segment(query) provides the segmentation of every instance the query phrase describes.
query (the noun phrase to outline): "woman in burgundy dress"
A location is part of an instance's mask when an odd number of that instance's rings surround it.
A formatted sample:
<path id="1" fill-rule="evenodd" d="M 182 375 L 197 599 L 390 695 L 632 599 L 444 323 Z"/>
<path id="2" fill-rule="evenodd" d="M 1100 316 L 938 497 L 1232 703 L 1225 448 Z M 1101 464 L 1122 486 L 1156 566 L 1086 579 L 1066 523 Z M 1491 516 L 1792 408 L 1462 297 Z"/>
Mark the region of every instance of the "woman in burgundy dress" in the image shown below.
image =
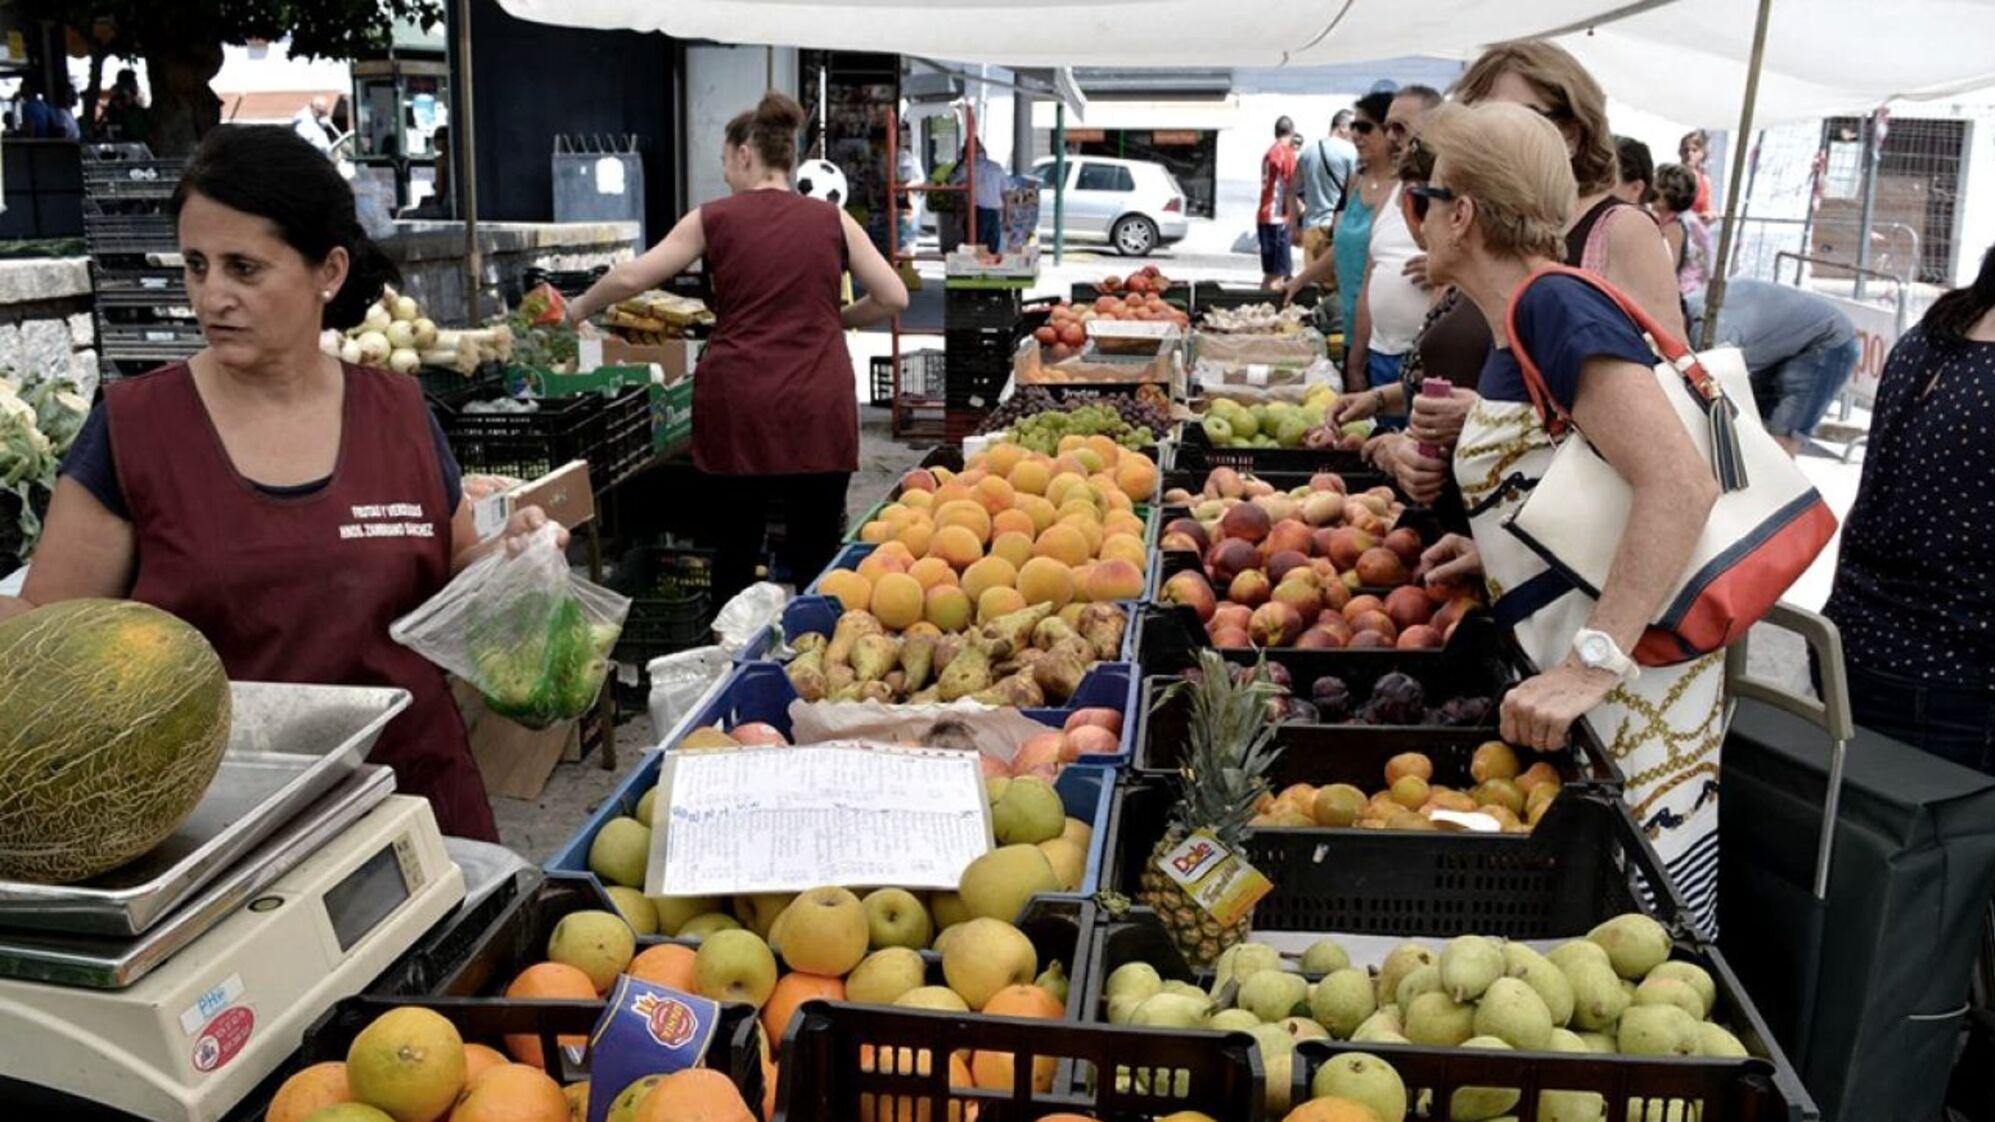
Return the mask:
<path id="1" fill-rule="evenodd" d="M 497 841 L 496 829 L 460 716 L 440 669 L 387 636 L 390 622 L 420 605 L 487 548 L 477 537 L 453 458 L 413 378 L 344 364 L 319 351 L 320 331 L 357 325 L 396 271 L 357 224 L 352 191 L 323 156 L 287 128 L 241 126 L 212 131 L 186 171 L 173 201 L 189 297 L 209 345 L 190 360 L 106 386 L 62 467 L 45 528 L 19 600 L 0 597 L 0 619 L 46 604 L 82 597 L 133 598 L 172 612 L 205 634 L 234 680 L 401 687 L 413 701 L 383 732 L 370 759 L 394 767 L 399 790 L 428 797 L 445 834 Z M 504 536 L 524 535 L 546 522 L 541 510 L 518 512 Z"/>
<path id="2" fill-rule="evenodd" d="M 837 553 L 848 481 L 858 462 L 857 390 L 843 332 L 887 320 L 907 306 L 906 287 L 860 226 L 838 206 L 797 194 L 790 183 L 804 111 L 793 99 L 773 91 L 727 124 L 721 157 L 731 196 L 704 204 L 681 219 L 663 241 L 635 260 L 618 265 L 568 308 L 570 321 L 579 324 L 598 310 L 663 283 L 702 258 L 712 282 L 717 323 L 694 379 L 693 449 L 696 466 L 712 480 L 710 504 L 722 513 L 713 585 L 721 602 L 751 582 L 769 508 L 780 504 L 786 529 L 783 560 L 799 586 L 811 580 Z M 868 296 L 840 307 L 841 277 L 849 269 Z"/>

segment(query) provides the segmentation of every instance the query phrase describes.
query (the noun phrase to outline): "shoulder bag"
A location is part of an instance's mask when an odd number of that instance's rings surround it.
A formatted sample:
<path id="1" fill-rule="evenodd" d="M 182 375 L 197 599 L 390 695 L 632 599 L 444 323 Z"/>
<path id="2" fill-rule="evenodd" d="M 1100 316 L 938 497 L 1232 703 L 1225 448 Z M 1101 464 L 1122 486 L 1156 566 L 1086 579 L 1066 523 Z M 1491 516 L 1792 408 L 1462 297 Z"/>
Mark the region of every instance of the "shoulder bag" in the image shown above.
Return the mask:
<path id="1" fill-rule="evenodd" d="M 1520 342 L 1516 321 L 1518 300 L 1531 284 L 1552 273 L 1578 278 L 1607 295 L 1644 332 L 1660 359 L 1653 376 L 1722 490 L 1686 567 L 1632 656 L 1643 665 L 1669 665 L 1716 651 L 1736 641 L 1773 606 L 1833 537 L 1838 524 L 1833 512 L 1788 455 L 1764 429 L 1753 402 L 1748 371 L 1739 350 L 1730 346 L 1697 355 L 1659 326 L 1639 305 L 1599 276 L 1560 264 L 1537 271 L 1519 287 L 1508 310 L 1507 331 L 1532 401 L 1556 448 L 1550 468 L 1504 526 L 1576 587 L 1597 598 L 1620 544 L 1632 501 L 1632 488 L 1577 430 L 1569 413 L 1554 400 L 1540 371 Z"/>

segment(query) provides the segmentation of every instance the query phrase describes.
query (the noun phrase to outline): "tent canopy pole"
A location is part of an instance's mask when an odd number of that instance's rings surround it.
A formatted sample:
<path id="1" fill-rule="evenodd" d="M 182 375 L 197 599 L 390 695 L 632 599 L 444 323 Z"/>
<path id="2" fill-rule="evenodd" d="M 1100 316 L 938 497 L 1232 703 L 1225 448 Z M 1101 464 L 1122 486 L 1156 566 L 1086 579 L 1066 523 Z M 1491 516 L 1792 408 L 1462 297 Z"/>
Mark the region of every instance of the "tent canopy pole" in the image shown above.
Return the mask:
<path id="1" fill-rule="evenodd" d="M 473 68 L 470 0 L 457 0 L 457 44 L 459 63 L 458 86 L 453 92 L 458 120 L 459 190 L 462 201 L 465 245 L 465 292 L 468 324 L 475 327 L 482 321 L 481 296 L 482 261 L 477 224 L 477 195 L 473 109 Z"/>
<path id="2" fill-rule="evenodd" d="M 1731 266 L 1732 252 L 1738 240 L 1736 228 L 1752 135 L 1752 128 L 1770 16 L 1771 0 L 1759 0 L 1752 48 L 1747 73 L 1732 170 L 1718 252 L 1706 298 L 1699 350 L 1715 345 L 1719 319 Z"/>

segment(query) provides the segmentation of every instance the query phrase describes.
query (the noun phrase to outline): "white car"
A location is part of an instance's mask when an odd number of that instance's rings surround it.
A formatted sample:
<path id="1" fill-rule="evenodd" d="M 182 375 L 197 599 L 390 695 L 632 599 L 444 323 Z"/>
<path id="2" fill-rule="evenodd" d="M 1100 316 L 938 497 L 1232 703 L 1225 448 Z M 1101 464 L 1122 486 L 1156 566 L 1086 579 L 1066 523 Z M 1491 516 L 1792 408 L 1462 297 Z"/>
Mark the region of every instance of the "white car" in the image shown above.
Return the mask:
<path id="1" fill-rule="evenodd" d="M 1065 233 L 1069 239 L 1104 240 L 1124 256 L 1144 256 L 1183 239 L 1188 232 L 1185 192 L 1168 168 L 1155 162 L 1078 155 L 1066 157 L 1066 187 L 1063 213 Z M 1054 232 L 1056 161 L 1051 156 L 1034 163 L 1030 174 L 1040 182 L 1039 232 L 1042 243 L 1050 242 Z"/>

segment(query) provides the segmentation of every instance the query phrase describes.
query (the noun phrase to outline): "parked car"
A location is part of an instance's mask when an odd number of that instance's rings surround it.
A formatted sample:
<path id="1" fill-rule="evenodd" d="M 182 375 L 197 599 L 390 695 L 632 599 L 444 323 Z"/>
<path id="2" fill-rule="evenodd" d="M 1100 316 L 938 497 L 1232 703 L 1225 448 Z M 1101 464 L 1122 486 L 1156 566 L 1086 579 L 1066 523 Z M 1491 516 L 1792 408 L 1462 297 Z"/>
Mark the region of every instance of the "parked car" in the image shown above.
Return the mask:
<path id="1" fill-rule="evenodd" d="M 1064 205 L 1064 229 L 1068 239 L 1103 240 L 1124 256 L 1146 256 L 1160 247 L 1181 241 L 1188 232 L 1185 191 L 1167 167 L 1155 162 L 1088 156 L 1069 156 L 1066 161 L 1067 178 Z M 1033 164 L 1031 175 L 1040 181 L 1039 233 L 1043 242 L 1054 236 L 1056 160 L 1049 157 Z"/>

